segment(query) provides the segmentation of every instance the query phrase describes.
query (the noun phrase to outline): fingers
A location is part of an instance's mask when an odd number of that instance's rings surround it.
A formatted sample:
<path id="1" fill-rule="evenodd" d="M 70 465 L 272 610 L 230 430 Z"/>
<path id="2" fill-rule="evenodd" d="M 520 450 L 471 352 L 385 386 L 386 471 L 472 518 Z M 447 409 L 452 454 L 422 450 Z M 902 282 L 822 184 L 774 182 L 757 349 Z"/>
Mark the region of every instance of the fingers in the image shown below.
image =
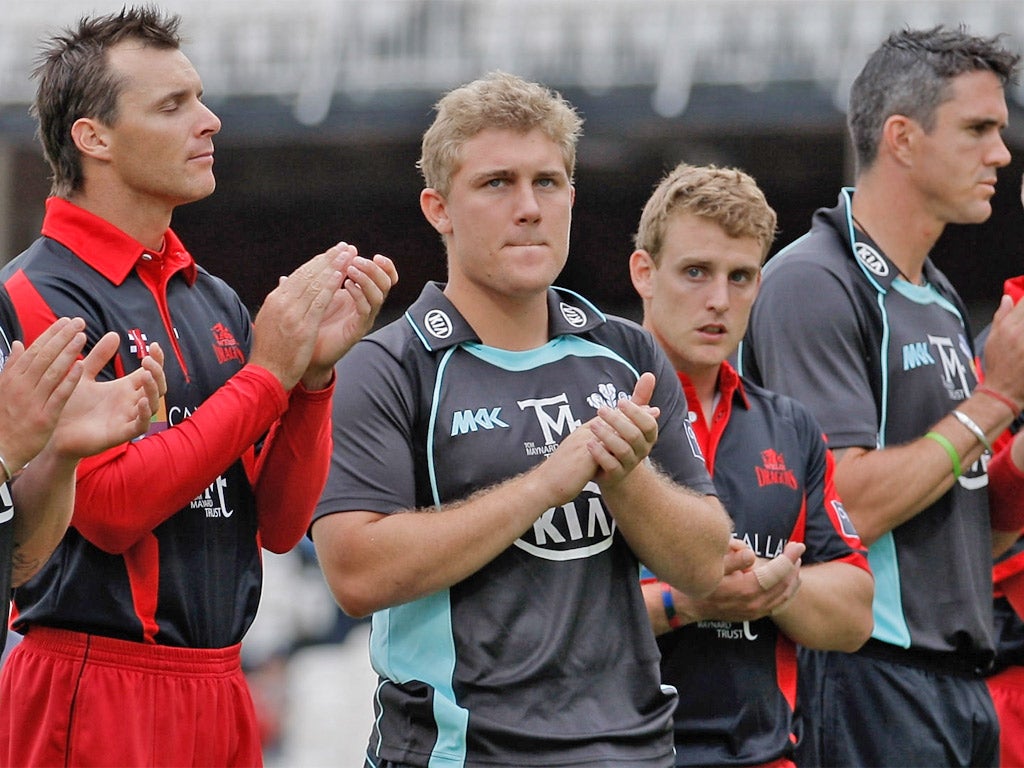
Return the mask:
<path id="1" fill-rule="evenodd" d="M 355 259 L 348 265 L 343 289 L 350 295 L 360 315 L 375 314 L 382 305 L 392 287 L 397 280 L 397 272 L 391 260 L 378 254 L 372 261 L 360 257 Z"/>
<path id="2" fill-rule="evenodd" d="M 799 557 L 804 551 L 804 545 L 794 542 L 790 543 L 799 545 L 790 552 L 799 551 L 794 561 L 785 550 L 783 555 L 765 561 L 761 561 L 754 567 L 753 572 L 762 590 L 769 591 L 789 576 L 799 565 Z"/>
<path id="3" fill-rule="evenodd" d="M 142 367 L 152 375 L 157 384 L 157 398 L 163 397 L 167 392 L 167 375 L 164 371 L 164 348 L 154 341 L 150 346 L 150 353 L 142 358 Z M 154 406 L 154 414 L 158 407 Z"/>
<path id="4" fill-rule="evenodd" d="M 752 549 L 744 542 L 740 539 L 732 538 L 729 542 L 729 550 L 724 557 L 724 575 L 740 571 L 744 571 L 752 567 L 756 561 L 756 555 Z"/>
<path id="5" fill-rule="evenodd" d="M 304 315 L 312 311 L 318 318 L 327 307 L 335 291 L 342 286 L 345 270 L 356 256 L 356 249 L 343 241 L 301 265 L 288 276 L 280 279 L 279 286 L 267 297 L 280 299 L 285 308 L 296 308 Z"/>
<path id="6" fill-rule="evenodd" d="M 649 404 L 655 388 L 656 380 L 653 374 L 649 372 L 645 372 L 640 377 L 635 385 L 633 394 L 631 398 L 632 402 L 643 407 Z"/>
<path id="7" fill-rule="evenodd" d="M 116 352 L 119 346 L 120 338 L 118 332 L 112 331 L 103 336 L 84 359 L 84 375 L 94 380 Z"/>
<path id="8" fill-rule="evenodd" d="M 29 387 L 36 390 L 37 406 L 52 410 L 54 416 L 65 403 L 82 373 L 82 366 L 75 364 L 86 342 L 86 336 L 82 331 L 85 322 L 79 318 L 61 318 L 49 326 L 23 353 L 12 368 L 12 373 L 25 376 Z"/>

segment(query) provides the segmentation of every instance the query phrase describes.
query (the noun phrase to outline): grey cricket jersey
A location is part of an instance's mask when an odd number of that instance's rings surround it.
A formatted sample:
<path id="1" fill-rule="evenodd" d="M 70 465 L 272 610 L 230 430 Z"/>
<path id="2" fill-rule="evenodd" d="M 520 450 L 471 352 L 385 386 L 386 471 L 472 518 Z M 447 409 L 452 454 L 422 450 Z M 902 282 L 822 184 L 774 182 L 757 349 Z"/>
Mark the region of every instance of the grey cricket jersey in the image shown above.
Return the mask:
<path id="1" fill-rule="evenodd" d="M 826 432 L 830 448 L 895 446 L 918 438 L 968 396 L 977 384 L 974 350 L 965 307 L 945 275 L 929 259 L 924 265 L 925 286 L 908 283 L 876 244 L 855 231 L 850 211 L 853 189 L 842 190 L 837 207 L 816 211 L 810 232 L 768 261 L 741 353 L 742 373 L 770 389 L 792 396 L 808 405 Z M 984 461 L 979 460 L 934 504 L 871 545 L 868 558 L 875 577 L 874 638 L 902 648 L 957 653 L 984 668 L 993 655 L 991 537 Z"/>
<path id="2" fill-rule="evenodd" d="M 638 583 L 638 562 L 603 503 L 597 485 L 591 484 L 572 502 L 546 511 L 518 541 L 470 578 L 434 595 L 374 614 L 370 656 L 380 679 L 368 756 L 416 766 L 666 766 L 672 764 L 672 717 L 676 691 L 660 686 L 659 657 Z M 550 342 L 533 351 L 511 352 L 484 346 L 435 283 L 430 283 L 405 316 L 359 343 L 339 364 L 334 416 L 334 457 L 329 481 L 315 516 L 359 509 L 385 513 L 444 505 L 520 473 L 543 461 L 576 426 L 592 417 L 599 406 L 629 396 L 640 373 L 651 370 L 659 378 L 653 402 L 661 408 L 660 436 L 651 458 L 677 480 L 702 493 L 715 493 L 686 415 L 685 402 L 671 366 L 649 334 L 628 321 L 607 317 L 578 295 L 556 289 L 549 290 Z"/>

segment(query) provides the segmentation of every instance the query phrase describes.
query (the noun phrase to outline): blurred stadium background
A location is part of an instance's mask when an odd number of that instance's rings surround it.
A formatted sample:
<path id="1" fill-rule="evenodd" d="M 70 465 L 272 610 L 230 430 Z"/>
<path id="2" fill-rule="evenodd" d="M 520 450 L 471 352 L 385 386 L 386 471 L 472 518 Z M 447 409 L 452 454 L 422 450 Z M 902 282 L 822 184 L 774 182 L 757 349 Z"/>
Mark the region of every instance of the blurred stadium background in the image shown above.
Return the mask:
<path id="1" fill-rule="evenodd" d="M 217 143 L 218 191 L 209 199 L 178 209 L 173 225 L 200 263 L 233 284 L 253 310 L 280 275 L 340 238 L 396 259 L 402 278 L 381 320 L 400 314 L 426 279 L 445 279 L 442 245 L 418 212 L 419 175 L 414 166 L 432 105 L 443 91 L 497 68 L 554 86 L 576 105 L 586 120 L 579 158 L 572 254 L 560 283 L 588 295 L 607 310 L 635 317 L 638 311 L 625 264 L 642 204 L 661 175 L 681 160 L 740 166 L 754 175 L 781 216 L 778 248 L 803 233 L 815 208 L 833 204 L 840 186 L 853 182 L 844 111 L 848 87 L 868 54 L 894 27 L 963 24 L 976 34 L 1002 34 L 1011 49 L 1024 49 L 1024 10 L 1017 0 L 249 0 L 166 0 L 156 4 L 183 16 L 184 48 L 204 79 L 207 102 L 224 121 Z M 30 74 L 40 38 L 87 14 L 117 11 L 120 0 L 20 0 L 7 3 L 0 27 L 0 262 L 13 257 L 37 236 L 49 180 L 27 110 L 34 89 Z M 987 322 L 1006 277 L 1023 272 L 1024 217 L 1019 196 L 1024 151 L 1024 86 L 1008 89 L 1011 120 L 1005 136 L 1015 161 L 1001 173 L 993 218 L 986 225 L 948 228 L 934 255 L 972 307 L 975 331 Z M 280 729 L 272 758 L 284 765 L 357 764 L 369 722 L 364 633 L 350 673 L 321 661 L 310 665 L 319 686 L 289 682 L 291 707 L 277 706 Z M 257 658 L 280 658 L 274 648 L 304 644 L 293 591 L 302 584 L 322 595 L 322 584 L 304 568 L 268 568 L 267 598 L 251 639 Z M 315 694 L 359 679 L 355 737 L 339 728 L 341 702 Z M 285 672 L 265 683 L 271 703 L 284 684 Z M 320 752 L 296 743 L 320 740 Z"/>

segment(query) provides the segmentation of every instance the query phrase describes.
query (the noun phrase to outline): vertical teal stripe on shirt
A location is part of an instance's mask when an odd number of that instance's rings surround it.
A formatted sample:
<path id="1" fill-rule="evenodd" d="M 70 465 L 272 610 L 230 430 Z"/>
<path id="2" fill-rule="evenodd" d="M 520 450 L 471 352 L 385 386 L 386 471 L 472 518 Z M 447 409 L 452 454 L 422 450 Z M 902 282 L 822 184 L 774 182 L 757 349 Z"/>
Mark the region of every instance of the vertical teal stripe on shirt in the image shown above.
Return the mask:
<path id="1" fill-rule="evenodd" d="M 466 756 L 466 737 L 469 713 L 456 703 L 453 682 L 456 659 L 448 589 L 418 600 L 374 613 L 370 645 L 370 655 L 375 671 L 399 684 L 415 680 L 428 684 L 433 690 L 433 708 L 438 737 L 429 764 L 432 768 L 463 766 Z"/>
<path id="2" fill-rule="evenodd" d="M 899 564 L 897 558 L 893 536 L 890 531 L 880 538 L 869 548 L 868 560 L 875 579 L 875 591 L 873 603 L 873 611 L 875 624 L 872 636 L 876 639 L 904 648 L 910 647 L 910 634 L 903 611 L 900 583 Z"/>
<path id="3" fill-rule="evenodd" d="M 875 580 L 875 589 L 873 601 L 874 628 L 872 634 L 873 638 L 904 648 L 910 646 L 910 633 L 903 610 L 899 566 L 892 532 L 888 532 L 877 540 L 868 550 L 868 558 Z M 888 445 L 887 434 L 889 399 L 889 383 L 888 370 L 883 364 L 881 374 L 881 407 L 877 447 L 881 449 Z M 888 360 L 888 348 L 890 341 L 890 331 L 884 293 L 879 292 L 877 297 L 882 320 L 882 332 L 880 360 Z"/>

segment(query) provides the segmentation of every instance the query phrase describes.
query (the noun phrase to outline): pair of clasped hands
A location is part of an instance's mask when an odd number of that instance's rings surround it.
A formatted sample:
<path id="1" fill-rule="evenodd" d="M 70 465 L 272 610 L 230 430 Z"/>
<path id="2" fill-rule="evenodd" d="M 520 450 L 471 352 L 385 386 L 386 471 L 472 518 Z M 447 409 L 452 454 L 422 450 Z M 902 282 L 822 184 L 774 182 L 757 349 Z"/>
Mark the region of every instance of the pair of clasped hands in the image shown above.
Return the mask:
<path id="1" fill-rule="evenodd" d="M 119 348 L 119 334 L 112 331 L 103 336 L 84 359 L 80 357 L 86 343 L 85 323 L 80 317 L 56 319 L 28 348 L 16 340 L 0 374 L 0 455 L 4 467 L 13 477 L 45 448 L 53 449 L 59 457 L 77 461 L 144 434 L 167 388 L 163 369 L 164 353 L 157 343 L 151 343 L 139 369 L 110 382 L 95 379 Z M 267 297 L 254 323 L 254 343 L 250 361 L 272 371 L 289 391 L 299 380 L 310 390 L 321 389 L 331 381 L 335 362 L 371 328 L 398 274 L 391 260 L 378 254 L 371 259 L 359 257 L 355 247 L 342 242 L 309 260 L 285 278 Z"/>

